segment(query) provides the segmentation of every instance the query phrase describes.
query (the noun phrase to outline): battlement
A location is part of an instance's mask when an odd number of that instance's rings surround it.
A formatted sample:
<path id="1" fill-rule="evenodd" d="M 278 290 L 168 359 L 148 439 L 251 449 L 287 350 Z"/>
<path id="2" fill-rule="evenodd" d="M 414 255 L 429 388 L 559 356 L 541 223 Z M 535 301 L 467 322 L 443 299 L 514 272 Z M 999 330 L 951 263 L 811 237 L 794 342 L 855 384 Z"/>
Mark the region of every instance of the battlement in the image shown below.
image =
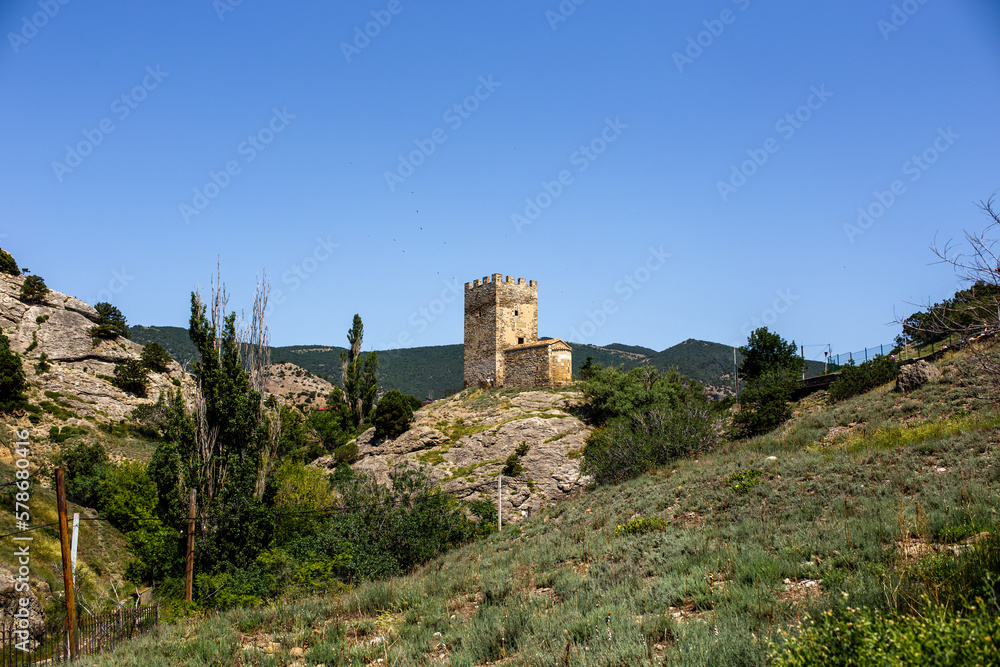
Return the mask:
<path id="1" fill-rule="evenodd" d="M 502 274 L 497 273 L 490 276 L 484 276 L 481 280 L 477 279 L 471 282 L 465 282 L 465 289 L 470 290 L 489 285 L 516 285 L 526 285 L 530 287 L 537 287 L 537 281 L 533 280 L 527 281 L 523 278 L 514 278 L 510 276 L 503 277 Z"/>

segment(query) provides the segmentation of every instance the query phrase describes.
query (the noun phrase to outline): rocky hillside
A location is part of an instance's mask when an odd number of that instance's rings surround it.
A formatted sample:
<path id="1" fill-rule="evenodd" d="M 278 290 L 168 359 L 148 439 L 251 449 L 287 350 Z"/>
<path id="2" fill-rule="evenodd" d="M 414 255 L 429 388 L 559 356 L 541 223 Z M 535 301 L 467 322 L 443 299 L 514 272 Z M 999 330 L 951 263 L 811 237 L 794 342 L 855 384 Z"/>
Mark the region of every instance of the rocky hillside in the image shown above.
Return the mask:
<path id="1" fill-rule="evenodd" d="M 140 358 L 142 346 L 128 339 L 107 340 L 91 338 L 90 332 L 100 317 L 93 307 L 76 298 L 51 289 L 40 303 L 24 303 L 18 295 L 25 277 L 0 274 L 0 323 L 13 351 L 23 355 L 22 364 L 31 387 L 28 392 L 30 402 L 42 408 L 41 416 L 34 414 L 32 424 L 24 417 L 21 427 L 37 428 L 40 423 L 62 426 L 90 423 L 113 423 L 125 418 L 138 405 L 156 401 L 160 394 L 179 386 L 188 392 L 192 386 L 190 377 L 182 372 L 180 366 L 171 361 L 167 373 L 150 373 L 147 398 L 140 398 L 119 389 L 113 383 L 115 366 L 127 360 Z"/>
<path id="2" fill-rule="evenodd" d="M 518 520 L 535 513 L 545 505 L 570 498 L 582 490 L 590 480 L 580 474 L 581 452 L 590 429 L 574 413 L 581 394 L 569 390 L 525 391 L 506 389 L 469 390 L 426 406 L 415 413 L 415 421 L 407 432 L 394 439 L 378 439 L 371 428 L 354 441 L 359 449 L 353 468 L 372 472 L 386 484 L 392 471 L 420 467 L 446 491 L 461 499 L 473 500 L 483 496 L 496 501 L 497 478 L 503 471 L 502 510 L 506 518 Z M 312 466 L 331 471 L 337 465 L 333 456 L 314 461 Z"/>
<path id="3" fill-rule="evenodd" d="M 307 370 L 288 362 L 274 363 L 270 368 L 270 376 L 266 384 L 266 391 L 276 396 L 283 404 L 301 406 L 310 411 L 326 406 L 327 396 L 334 390 L 334 385 Z"/>

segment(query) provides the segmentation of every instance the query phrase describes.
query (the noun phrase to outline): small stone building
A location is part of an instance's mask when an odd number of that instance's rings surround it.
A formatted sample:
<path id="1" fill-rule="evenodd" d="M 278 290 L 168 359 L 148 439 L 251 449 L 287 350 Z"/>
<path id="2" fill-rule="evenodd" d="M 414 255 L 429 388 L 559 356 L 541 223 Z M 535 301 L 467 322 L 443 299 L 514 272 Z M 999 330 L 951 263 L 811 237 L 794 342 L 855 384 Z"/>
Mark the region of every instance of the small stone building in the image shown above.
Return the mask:
<path id="1" fill-rule="evenodd" d="M 511 387 L 518 386 L 559 386 L 572 382 L 572 348 L 560 339 L 537 341 L 537 282 L 495 274 L 465 285 L 464 387 L 479 385 Z"/>

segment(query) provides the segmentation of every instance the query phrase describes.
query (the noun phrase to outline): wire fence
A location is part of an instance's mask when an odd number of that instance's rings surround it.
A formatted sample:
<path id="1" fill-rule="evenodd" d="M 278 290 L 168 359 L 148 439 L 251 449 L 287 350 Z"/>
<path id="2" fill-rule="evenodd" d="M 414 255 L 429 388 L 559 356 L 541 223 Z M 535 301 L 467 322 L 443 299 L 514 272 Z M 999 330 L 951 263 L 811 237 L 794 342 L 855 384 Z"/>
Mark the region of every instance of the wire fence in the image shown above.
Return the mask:
<path id="1" fill-rule="evenodd" d="M 79 656 L 97 655 L 111 651 L 124 642 L 142 635 L 158 625 L 158 608 L 155 604 L 150 606 L 112 611 L 79 619 L 77 632 Z M 65 621 L 33 627 L 29 626 L 26 631 L 14 627 L 14 623 L 7 620 L 0 629 L 0 667 L 18 667 L 43 664 L 64 663 L 69 661 Z"/>

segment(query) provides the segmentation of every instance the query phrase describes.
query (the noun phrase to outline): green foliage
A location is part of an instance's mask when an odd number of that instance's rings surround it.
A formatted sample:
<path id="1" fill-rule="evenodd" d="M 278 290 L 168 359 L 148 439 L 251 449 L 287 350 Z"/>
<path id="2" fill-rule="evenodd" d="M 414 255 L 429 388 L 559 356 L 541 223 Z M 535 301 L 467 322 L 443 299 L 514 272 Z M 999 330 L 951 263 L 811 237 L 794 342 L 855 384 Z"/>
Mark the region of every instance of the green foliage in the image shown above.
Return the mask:
<path id="1" fill-rule="evenodd" d="M 0 272 L 16 276 L 22 274 L 16 262 L 10 253 L 6 250 L 0 249 Z"/>
<path id="2" fill-rule="evenodd" d="M 778 335 L 770 332 L 765 326 L 750 333 L 746 346 L 738 349 L 744 360 L 740 366 L 740 377 L 746 383 L 739 396 L 740 410 L 733 418 L 733 433 L 740 437 L 749 437 L 769 432 L 789 419 L 791 415 L 790 402 L 804 364 L 797 354 L 795 343 L 788 343 Z"/>
<path id="3" fill-rule="evenodd" d="M 969 605 L 961 614 L 947 607 L 928 600 L 920 613 L 909 615 L 886 614 L 878 610 L 860 609 L 829 610 L 810 619 L 797 637 L 791 638 L 783 649 L 772 651 L 772 664 L 793 667 L 810 665 L 868 667 L 888 665 L 932 665 L 944 667 L 955 666 L 991 665 L 1000 663 L 1000 641 L 995 640 L 1000 632 L 1000 618 L 983 607 L 982 601 Z"/>
<path id="4" fill-rule="evenodd" d="M 164 347 L 157 342 L 151 342 L 144 346 L 141 355 L 141 360 L 151 372 L 163 373 L 168 372 L 170 363 L 172 360 Z"/>
<path id="5" fill-rule="evenodd" d="M 20 357 L 10 349 L 8 338 L 0 331 L 0 412 L 7 412 L 18 409 L 22 409 L 27 403 L 24 391 L 27 387 L 27 381 L 21 363 Z"/>
<path id="6" fill-rule="evenodd" d="M 737 494 L 741 494 L 745 493 L 750 489 L 759 485 L 762 472 L 758 469 L 752 468 L 734 472 L 726 478 L 727 489 Z"/>
<path id="7" fill-rule="evenodd" d="M 966 289 L 957 291 L 953 297 L 934 304 L 923 311 L 916 312 L 902 322 L 902 332 L 895 341 L 900 345 L 913 344 L 920 346 L 934 344 L 945 340 L 953 333 L 962 332 L 966 334 L 976 333 L 976 329 L 995 322 L 997 314 L 997 300 L 1000 295 L 1000 285 L 994 284 L 984 281 L 978 281 Z"/>
<path id="8" fill-rule="evenodd" d="M 29 303 L 38 303 L 43 301 L 49 290 L 41 276 L 31 275 L 26 277 L 20 289 L 19 297 L 22 302 Z"/>
<path id="9" fill-rule="evenodd" d="M 516 452 L 510 454 L 507 458 L 502 469 L 502 473 L 507 476 L 516 476 L 525 470 L 521 462 L 521 457 Z"/>
<path id="10" fill-rule="evenodd" d="M 98 509 L 100 505 L 100 483 L 112 469 L 108 455 L 103 445 L 99 442 L 82 442 L 72 447 L 63 447 L 53 460 L 54 466 L 63 468 L 65 485 L 67 497 L 81 505 Z"/>
<path id="11" fill-rule="evenodd" d="M 98 324 L 90 329 L 90 334 L 93 338 L 110 339 L 116 339 L 120 337 L 129 338 L 130 333 L 126 321 L 125 317 L 118 308 L 106 302 L 100 302 L 95 305 L 95 309 L 99 316 Z"/>
<path id="12" fill-rule="evenodd" d="M 665 464 L 677 458 L 708 450 L 715 442 L 714 424 L 716 419 L 700 386 L 692 382 L 685 384 L 676 372 L 660 373 L 654 369 L 640 368 L 625 373 L 616 368 L 595 369 L 590 379 L 583 386 L 587 412 L 598 426 L 589 437 L 584 452 L 583 470 L 599 483 L 615 483 L 637 476 L 652 467 Z"/>
<path id="13" fill-rule="evenodd" d="M 395 437 L 405 432 L 413 421 L 413 410 L 411 400 L 396 390 L 390 390 L 381 397 L 375 410 L 374 420 L 377 437 L 388 438 Z"/>
<path id="14" fill-rule="evenodd" d="M 354 428 L 359 427 L 366 414 L 362 409 L 363 381 L 364 369 L 361 359 L 361 348 L 363 341 L 363 324 L 359 314 L 354 314 L 352 326 L 347 335 L 349 350 L 341 352 L 342 382 L 345 400 L 351 411 Z"/>
<path id="15" fill-rule="evenodd" d="M 40 374 L 45 373 L 49 371 L 51 367 L 47 353 L 43 352 L 39 356 L 35 366 L 36 374 Z"/>
<path id="16" fill-rule="evenodd" d="M 277 516 L 274 529 L 274 545 L 285 544 L 300 536 L 314 532 L 323 522 L 334 504 L 334 496 L 325 475 L 319 470 L 306 467 L 304 463 L 286 462 L 276 471 L 274 480 L 273 505 Z"/>
<path id="17" fill-rule="evenodd" d="M 146 386 L 148 379 L 148 369 L 141 361 L 133 359 L 129 359 L 115 366 L 115 380 L 114 384 L 123 391 L 142 397 L 146 397 Z"/>
<path id="18" fill-rule="evenodd" d="M 356 442 L 352 441 L 337 448 L 334 453 L 335 459 L 338 464 L 353 462 L 356 458 L 358 453 L 358 447 Z"/>
<path id="19" fill-rule="evenodd" d="M 166 400 L 166 392 L 161 392 L 155 404 L 143 404 L 135 407 L 129 415 L 131 420 L 135 423 L 140 434 L 144 437 L 151 439 L 159 439 L 166 431 L 169 418 L 169 412 Z"/>
<path id="20" fill-rule="evenodd" d="M 841 374 L 828 389 L 831 400 L 836 401 L 841 401 L 847 398 L 864 393 L 895 380 L 899 372 L 899 364 L 889 356 L 880 355 L 855 367 L 853 360 L 841 368 Z"/>
<path id="21" fill-rule="evenodd" d="M 637 517 L 632 519 L 625 524 L 616 526 L 614 533 L 615 536 L 628 535 L 638 535 L 665 528 L 668 525 L 667 522 L 657 517 Z"/>
<path id="22" fill-rule="evenodd" d="M 170 538 L 178 538 L 176 531 L 166 530 L 155 514 L 157 503 L 157 486 L 149 476 L 146 464 L 138 462 L 126 462 L 108 470 L 98 483 L 99 509 L 102 515 L 125 536 L 134 559 L 125 568 L 130 579 L 137 582 L 151 582 L 167 573 L 164 566 L 170 560 L 166 557 L 168 549 L 172 546 Z"/>
<path id="23" fill-rule="evenodd" d="M 346 565 L 346 576 L 352 580 L 378 578 L 402 573 L 442 552 L 468 541 L 489 529 L 468 517 L 465 506 L 452 496 L 441 491 L 421 472 L 410 470 L 395 474 L 390 488 L 381 485 L 368 473 L 356 473 L 346 466 L 340 466 L 332 480 L 340 501 L 333 514 L 317 532 L 288 545 L 285 550 L 299 561 L 350 555 Z"/>

